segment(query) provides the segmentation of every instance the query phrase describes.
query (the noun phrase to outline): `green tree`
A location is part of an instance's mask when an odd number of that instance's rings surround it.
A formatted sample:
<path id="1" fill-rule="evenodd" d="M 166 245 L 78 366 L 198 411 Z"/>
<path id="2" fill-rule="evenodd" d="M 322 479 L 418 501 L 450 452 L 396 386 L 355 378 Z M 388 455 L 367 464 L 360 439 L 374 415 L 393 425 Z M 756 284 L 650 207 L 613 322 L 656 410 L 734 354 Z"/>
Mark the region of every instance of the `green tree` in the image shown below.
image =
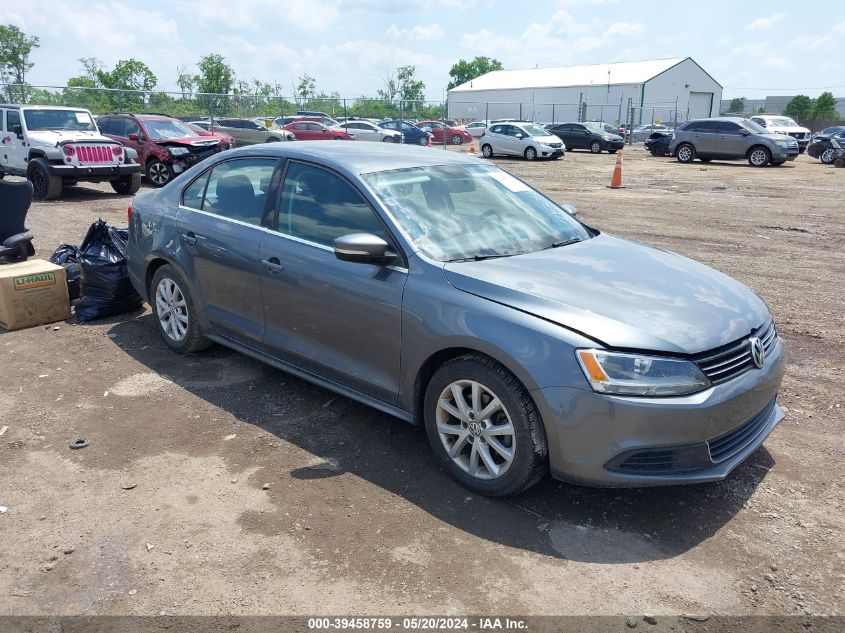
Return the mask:
<path id="1" fill-rule="evenodd" d="M 811 115 L 814 120 L 825 121 L 839 118 L 839 114 L 836 110 L 836 101 L 831 92 L 823 92 L 818 98 L 814 100 Z"/>
<path id="2" fill-rule="evenodd" d="M 100 69 L 96 69 L 96 75 L 99 83 L 102 87 L 110 89 L 142 91 L 147 92 L 153 90 L 157 82 L 156 76 L 143 62 L 133 59 L 119 61 L 111 72 Z"/>
<path id="3" fill-rule="evenodd" d="M 728 112 L 733 113 L 740 113 L 744 111 L 745 105 L 745 100 L 744 96 L 739 98 L 734 98 L 731 100 Z"/>
<path id="4" fill-rule="evenodd" d="M 381 100 L 389 102 L 393 102 L 398 99 L 404 102 L 410 102 L 413 109 L 423 105 L 425 85 L 423 81 L 416 79 L 415 72 L 415 66 L 411 65 L 397 67 L 395 76 L 389 75 L 385 80 L 385 90 L 380 89 L 376 91 Z"/>
<path id="5" fill-rule="evenodd" d="M 811 116 L 813 108 L 813 100 L 804 95 L 797 95 L 791 99 L 784 109 L 782 114 L 795 118 L 808 118 Z"/>
<path id="6" fill-rule="evenodd" d="M 447 89 L 451 89 L 489 72 L 503 69 L 502 63 L 498 59 L 481 56 L 477 56 L 473 60 L 469 61 L 461 59 L 450 69 L 449 74 L 452 78 L 448 84 Z"/>
<path id="7" fill-rule="evenodd" d="M 209 54 L 201 59 L 198 63 L 199 73 L 193 78 L 198 92 L 204 93 L 221 94 L 228 94 L 232 87 L 234 73 L 232 69 L 226 62 L 224 56 L 217 54 Z"/>
<path id="8" fill-rule="evenodd" d="M 182 99 L 186 100 L 190 98 L 195 86 L 195 78 L 188 70 L 187 66 L 181 66 L 177 68 L 177 80 L 176 82 L 180 89 L 182 94 Z"/>
<path id="9" fill-rule="evenodd" d="M 304 104 L 310 99 L 314 98 L 317 94 L 316 89 L 316 81 L 313 77 L 306 73 L 298 78 L 297 82 L 294 87 L 294 95 Z"/>
<path id="10" fill-rule="evenodd" d="M 22 102 L 26 102 L 26 76 L 28 72 L 34 65 L 30 60 L 30 56 L 33 49 L 39 47 L 39 38 L 35 36 L 29 37 L 18 27 L 14 25 L 0 25 L 0 80 L 5 84 L 11 83 L 20 85 L 19 92 Z M 10 102 L 14 100 L 12 88 L 8 86 L 7 91 Z"/>

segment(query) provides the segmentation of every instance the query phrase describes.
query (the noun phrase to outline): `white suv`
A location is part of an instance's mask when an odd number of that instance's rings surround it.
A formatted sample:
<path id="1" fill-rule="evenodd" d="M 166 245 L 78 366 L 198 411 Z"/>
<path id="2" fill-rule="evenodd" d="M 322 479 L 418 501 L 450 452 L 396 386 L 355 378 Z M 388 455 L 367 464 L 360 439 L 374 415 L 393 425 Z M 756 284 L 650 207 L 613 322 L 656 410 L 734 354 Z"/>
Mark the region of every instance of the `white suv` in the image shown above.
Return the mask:
<path id="1" fill-rule="evenodd" d="M 539 157 L 558 159 L 564 155 L 566 147 L 557 136 L 552 135 L 544 129 L 532 123 L 514 122 L 503 122 L 491 125 L 482 135 L 480 140 L 482 155 L 486 158 L 490 158 L 497 154 L 523 156 L 528 160 L 534 160 Z"/>
<path id="2" fill-rule="evenodd" d="M 775 115 L 759 114 L 751 117 L 752 121 L 765 128 L 770 132 L 782 134 L 790 136 L 796 139 L 799 145 L 799 153 L 803 153 L 809 144 L 811 139 L 811 133 L 809 129 L 798 125 L 792 118 L 781 115 Z"/>
<path id="3" fill-rule="evenodd" d="M 79 181 L 109 181 L 116 193 L 127 195 L 137 193 L 141 183 L 140 166 L 137 162 L 137 152 L 101 134 L 90 112 L 85 109 L 54 106 L 0 104 L 0 178 L 7 174 L 25 177 L 33 183 L 35 199 L 47 200 L 58 198 L 65 184 L 75 184 Z"/>

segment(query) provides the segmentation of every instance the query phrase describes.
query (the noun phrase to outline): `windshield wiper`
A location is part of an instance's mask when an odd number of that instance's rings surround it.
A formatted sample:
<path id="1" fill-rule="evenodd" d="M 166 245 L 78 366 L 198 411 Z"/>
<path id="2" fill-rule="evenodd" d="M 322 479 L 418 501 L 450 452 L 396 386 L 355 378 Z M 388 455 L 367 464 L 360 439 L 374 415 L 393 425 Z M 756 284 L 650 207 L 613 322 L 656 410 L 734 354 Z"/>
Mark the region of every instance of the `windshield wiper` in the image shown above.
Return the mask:
<path id="1" fill-rule="evenodd" d="M 573 244 L 579 242 L 583 241 L 582 238 L 575 237 L 567 240 L 552 243 L 552 244 L 542 249 L 542 250 L 546 250 L 565 246 Z"/>
<path id="2" fill-rule="evenodd" d="M 477 255 L 470 257 L 447 260 L 447 263 L 455 263 L 476 261 L 480 261 L 497 258 L 509 257 L 517 254 L 495 254 L 493 255 Z"/>

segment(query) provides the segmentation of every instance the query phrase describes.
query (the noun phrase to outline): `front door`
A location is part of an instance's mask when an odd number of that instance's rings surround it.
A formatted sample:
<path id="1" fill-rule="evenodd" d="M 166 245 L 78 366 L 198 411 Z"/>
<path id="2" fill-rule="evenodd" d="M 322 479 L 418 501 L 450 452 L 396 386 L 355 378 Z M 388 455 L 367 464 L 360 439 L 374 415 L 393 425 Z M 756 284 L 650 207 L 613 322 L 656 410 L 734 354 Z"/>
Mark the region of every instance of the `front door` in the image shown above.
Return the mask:
<path id="1" fill-rule="evenodd" d="M 274 208 L 267 196 L 278 159 L 251 157 L 220 162 L 186 187 L 175 221 L 184 255 L 182 259 L 198 303 L 214 328 L 229 338 L 258 347 L 263 336 L 263 314 L 259 284 L 259 249 Z"/>
<path id="2" fill-rule="evenodd" d="M 356 187 L 337 174 L 310 164 L 290 161 L 286 171 L 275 231 L 266 234 L 260 248 L 260 282 L 265 325 L 264 346 L 283 360 L 389 404 L 396 404 L 399 385 L 402 294 L 408 272 L 400 265 L 389 267 L 339 261 L 333 251 L 334 238 L 353 233 L 371 233 L 393 242 L 384 224 Z"/>
<path id="3" fill-rule="evenodd" d="M 12 129 L 22 125 L 21 118 L 21 114 L 19 110 L 7 109 L 5 119 L 5 128 L 0 135 L 2 141 L 0 157 L 0 168 L 8 171 L 12 173 L 24 174 L 26 171 L 26 149 L 23 139 L 18 137 L 17 132 Z"/>
<path id="4" fill-rule="evenodd" d="M 747 137 L 741 133 L 745 129 L 736 123 L 729 121 L 724 121 L 719 124 L 718 131 L 718 140 L 716 150 L 719 155 L 735 157 L 745 155 L 748 143 Z"/>

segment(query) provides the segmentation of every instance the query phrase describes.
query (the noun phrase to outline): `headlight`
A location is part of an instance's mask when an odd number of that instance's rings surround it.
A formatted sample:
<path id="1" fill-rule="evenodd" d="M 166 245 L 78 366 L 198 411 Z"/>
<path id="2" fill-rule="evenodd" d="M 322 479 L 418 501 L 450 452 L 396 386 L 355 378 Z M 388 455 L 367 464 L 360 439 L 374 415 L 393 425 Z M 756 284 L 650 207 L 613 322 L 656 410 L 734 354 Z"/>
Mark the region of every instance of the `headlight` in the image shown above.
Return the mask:
<path id="1" fill-rule="evenodd" d="M 709 381 L 695 364 L 686 360 L 636 354 L 620 353 L 594 349 L 576 350 L 576 356 L 583 371 L 594 391 L 607 394 L 638 396 L 679 396 L 699 391 L 709 386 Z"/>
<path id="2" fill-rule="evenodd" d="M 180 156 L 189 154 L 190 150 L 186 148 L 180 147 L 169 147 L 168 150 L 173 156 Z"/>

